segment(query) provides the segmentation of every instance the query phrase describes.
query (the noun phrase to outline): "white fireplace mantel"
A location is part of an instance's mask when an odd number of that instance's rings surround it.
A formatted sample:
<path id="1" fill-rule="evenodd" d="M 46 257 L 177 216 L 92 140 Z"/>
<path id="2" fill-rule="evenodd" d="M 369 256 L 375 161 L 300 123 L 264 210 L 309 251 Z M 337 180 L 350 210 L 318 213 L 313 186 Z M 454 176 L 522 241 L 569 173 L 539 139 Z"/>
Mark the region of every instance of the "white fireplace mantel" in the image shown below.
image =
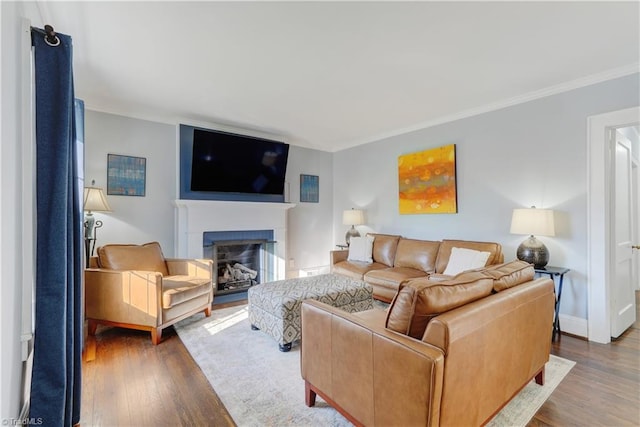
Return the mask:
<path id="1" fill-rule="evenodd" d="M 276 268 L 276 280 L 285 279 L 285 270 L 287 231 L 287 211 L 297 205 L 290 203 L 249 202 L 196 200 L 187 200 L 182 199 L 173 201 L 176 207 L 176 224 L 175 253 L 178 258 L 203 258 L 203 233 L 210 231 L 270 230 L 274 231 L 274 239 L 277 243 L 275 250 L 278 261 Z"/>

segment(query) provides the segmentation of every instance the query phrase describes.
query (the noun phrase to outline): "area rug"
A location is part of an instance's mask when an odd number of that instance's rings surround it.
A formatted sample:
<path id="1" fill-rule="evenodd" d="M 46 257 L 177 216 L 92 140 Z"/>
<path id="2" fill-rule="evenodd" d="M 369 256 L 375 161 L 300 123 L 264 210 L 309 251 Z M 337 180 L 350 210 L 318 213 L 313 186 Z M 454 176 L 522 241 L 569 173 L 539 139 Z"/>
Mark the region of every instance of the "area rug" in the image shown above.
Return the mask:
<path id="1" fill-rule="evenodd" d="M 277 343 L 273 339 L 260 331 L 252 331 L 248 321 L 248 310 L 246 304 L 213 311 L 211 317 L 207 318 L 200 314 L 177 323 L 175 329 L 186 347 L 207 378 L 238 426 L 351 426 L 348 421 L 319 397 L 314 408 L 308 408 L 304 402 L 304 383 L 300 375 L 300 347 L 296 345 L 287 353 L 279 352 Z M 531 382 L 488 424 L 494 427 L 503 426 L 525 426 L 551 394 L 575 363 L 552 355 L 546 367 L 545 385 L 541 387 Z"/>

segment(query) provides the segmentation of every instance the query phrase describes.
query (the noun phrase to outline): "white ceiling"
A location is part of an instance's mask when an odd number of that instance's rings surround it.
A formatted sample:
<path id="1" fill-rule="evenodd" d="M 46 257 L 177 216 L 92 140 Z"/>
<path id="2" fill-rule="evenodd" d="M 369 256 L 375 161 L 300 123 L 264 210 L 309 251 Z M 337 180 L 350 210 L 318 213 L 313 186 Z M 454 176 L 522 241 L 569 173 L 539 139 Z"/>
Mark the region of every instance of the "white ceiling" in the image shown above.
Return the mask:
<path id="1" fill-rule="evenodd" d="M 76 96 L 85 100 L 86 108 L 170 123 L 223 124 L 276 135 L 293 144 L 334 151 L 441 122 L 638 71 L 640 52 L 639 2 L 346 2 L 40 2 L 35 3 L 43 22 L 73 37 Z"/>

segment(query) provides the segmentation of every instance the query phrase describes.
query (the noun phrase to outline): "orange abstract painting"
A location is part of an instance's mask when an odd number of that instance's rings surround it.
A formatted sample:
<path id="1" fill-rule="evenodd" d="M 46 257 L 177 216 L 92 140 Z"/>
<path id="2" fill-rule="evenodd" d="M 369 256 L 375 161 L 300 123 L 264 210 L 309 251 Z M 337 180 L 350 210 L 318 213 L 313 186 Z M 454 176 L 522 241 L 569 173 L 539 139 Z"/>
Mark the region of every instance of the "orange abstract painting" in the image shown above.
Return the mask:
<path id="1" fill-rule="evenodd" d="M 399 156 L 398 161 L 399 185 L 399 208 L 400 214 L 453 213 L 457 212 L 455 143 L 453 144 L 419 152 Z"/>

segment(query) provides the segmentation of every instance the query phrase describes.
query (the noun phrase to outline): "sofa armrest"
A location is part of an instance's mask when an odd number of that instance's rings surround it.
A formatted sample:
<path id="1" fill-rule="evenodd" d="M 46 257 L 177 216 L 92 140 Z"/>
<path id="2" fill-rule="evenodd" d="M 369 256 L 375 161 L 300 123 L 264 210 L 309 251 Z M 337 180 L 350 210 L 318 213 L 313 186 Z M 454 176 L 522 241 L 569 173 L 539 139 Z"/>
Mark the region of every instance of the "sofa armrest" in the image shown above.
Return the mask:
<path id="1" fill-rule="evenodd" d="M 154 327 L 161 324 L 162 274 L 157 272 L 128 270 L 122 271 L 103 269 L 85 269 L 85 302 L 86 318 L 120 323 L 145 325 Z"/>
<path id="2" fill-rule="evenodd" d="M 213 279 L 213 260 L 209 259 L 187 259 L 167 258 L 165 260 L 169 274 L 170 275 L 182 275 L 208 279 Z"/>
<path id="3" fill-rule="evenodd" d="M 548 278 L 541 278 L 515 286 L 440 315 L 430 321 L 422 339 L 443 350 L 447 361 L 444 374 L 444 386 L 441 409 L 441 421 L 443 425 L 481 425 L 500 407 L 543 369 L 549 359 L 555 299 L 553 281 Z M 466 407 L 468 411 L 460 412 L 459 407 Z M 471 372 L 474 380 L 468 381 Z M 481 400 L 476 397 L 483 396 Z"/>
<path id="4" fill-rule="evenodd" d="M 415 425 L 434 426 L 439 424 L 440 404 L 444 366 L 444 356 L 442 351 L 431 345 L 385 329 L 383 324 L 373 326 L 372 322 L 317 301 L 306 300 L 302 305 L 301 375 L 310 387 L 331 400 L 338 410 L 364 425 Z"/>
<path id="5" fill-rule="evenodd" d="M 330 266 L 332 266 L 338 263 L 338 262 L 345 261 L 348 259 L 348 249 L 343 249 L 345 250 L 334 250 L 330 251 Z"/>

